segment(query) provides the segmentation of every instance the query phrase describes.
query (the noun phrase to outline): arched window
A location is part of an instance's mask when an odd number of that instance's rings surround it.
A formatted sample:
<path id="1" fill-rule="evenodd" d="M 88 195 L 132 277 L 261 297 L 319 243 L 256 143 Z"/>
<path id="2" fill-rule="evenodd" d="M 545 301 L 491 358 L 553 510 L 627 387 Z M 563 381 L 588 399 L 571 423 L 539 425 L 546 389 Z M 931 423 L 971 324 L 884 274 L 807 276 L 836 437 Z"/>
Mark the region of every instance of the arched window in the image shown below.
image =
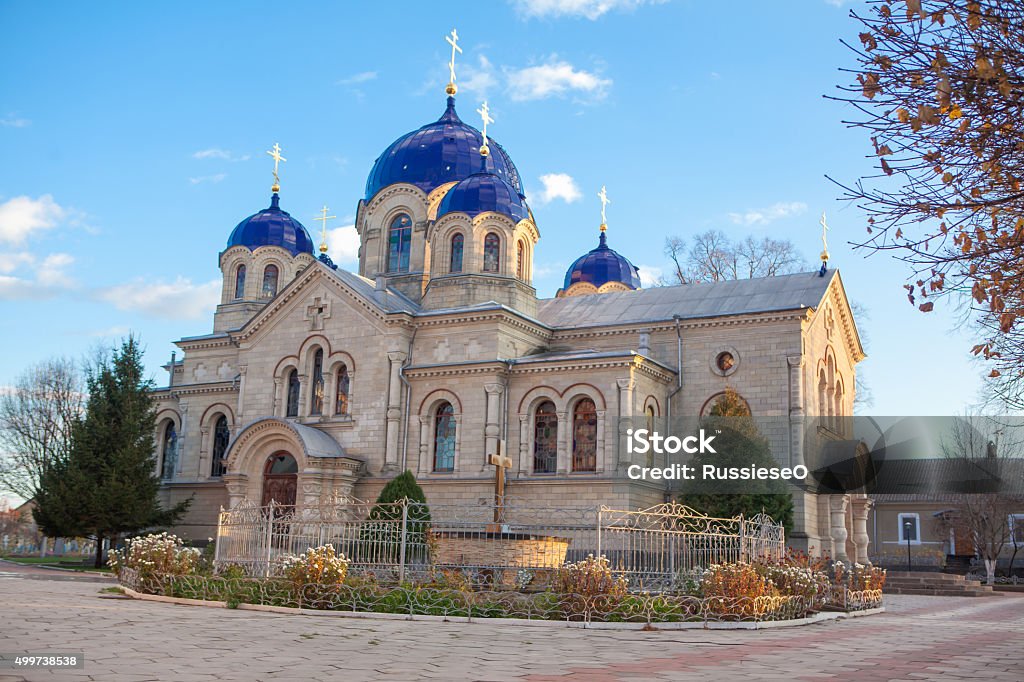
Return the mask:
<path id="1" fill-rule="evenodd" d="M 298 416 L 298 412 L 300 389 L 300 382 L 297 369 L 292 369 L 288 376 L 287 391 L 287 403 L 286 416 L 290 417 L 294 417 Z"/>
<path id="2" fill-rule="evenodd" d="M 437 409 L 435 415 L 434 464 L 433 471 L 438 472 L 452 472 L 454 468 L 455 445 L 456 439 L 456 424 L 453 406 L 448 402 L 444 402 Z"/>
<path id="3" fill-rule="evenodd" d="M 500 239 L 498 235 L 492 232 L 486 235 L 484 242 L 484 248 L 483 271 L 493 273 L 499 272 L 500 247 Z"/>
<path id="4" fill-rule="evenodd" d="M 645 426 L 649 433 L 653 433 L 655 430 L 655 409 L 653 405 L 648 405 L 645 411 Z M 646 462 L 648 467 L 654 466 L 654 455 L 653 448 L 649 448 L 649 451 L 646 457 Z"/>
<path id="5" fill-rule="evenodd" d="M 525 280 L 525 247 L 522 241 L 517 241 L 516 277 L 521 280 Z"/>
<path id="6" fill-rule="evenodd" d="M 169 421 L 165 428 L 163 442 L 161 464 L 161 478 L 165 480 L 173 479 L 177 461 L 178 443 L 176 428 L 173 422 Z"/>
<path id="7" fill-rule="evenodd" d="M 537 407 L 534 419 L 534 460 L 533 469 L 534 473 L 555 473 L 557 465 L 557 416 L 554 404 L 550 401 L 545 401 Z"/>
<path id="8" fill-rule="evenodd" d="M 583 398 L 576 405 L 573 412 L 573 430 L 572 471 L 596 471 L 597 420 L 596 407 L 593 401 L 588 398 Z"/>
<path id="9" fill-rule="evenodd" d="M 246 266 L 242 264 L 237 267 L 236 272 L 234 298 L 239 299 L 243 298 L 244 294 L 246 271 Z"/>
<path id="10" fill-rule="evenodd" d="M 223 459 L 226 454 L 230 438 L 230 432 L 226 416 L 221 415 L 218 419 L 214 429 L 212 453 L 211 477 L 221 477 L 225 472 L 225 467 Z"/>
<path id="11" fill-rule="evenodd" d="M 324 395 L 323 356 L 323 349 L 317 349 L 314 358 L 312 373 L 312 392 L 310 415 L 323 415 Z"/>
<path id="12" fill-rule="evenodd" d="M 349 401 L 350 379 L 346 364 L 341 364 L 337 371 L 336 384 L 336 399 L 335 414 L 340 416 L 349 414 Z"/>
<path id="13" fill-rule="evenodd" d="M 464 236 L 460 233 L 453 235 L 451 242 L 450 273 L 458 273 L 462 272 L 463 266 Z"/>
<path id="14" fill-rule="evenodd" d="M 270 264 L 264 269 L 263 281 L 261 289 L 261 298 L 266 299 L 271 299 L 277 294 L 279 271 L 276 265 Z"/>
<path id="15" fill-rule="evenodd" d="M 408 215 L 403 214 L 398 216 L 393 220 L 389 229 L 389 245 L 388 272 L 408 272 L 411 240 L 412 222 Z"/>

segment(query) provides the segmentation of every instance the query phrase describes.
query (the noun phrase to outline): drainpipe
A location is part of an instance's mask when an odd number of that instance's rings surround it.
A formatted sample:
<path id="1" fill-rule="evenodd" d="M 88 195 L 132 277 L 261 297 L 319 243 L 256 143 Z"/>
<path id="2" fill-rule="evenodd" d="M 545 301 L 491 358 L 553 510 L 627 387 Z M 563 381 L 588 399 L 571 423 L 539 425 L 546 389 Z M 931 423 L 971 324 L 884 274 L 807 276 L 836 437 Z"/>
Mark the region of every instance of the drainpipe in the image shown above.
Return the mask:
<path id="1" fill-rule="evenodd" d="M 677 386 L 668 396 L 666 402 L 666 424 L 671 430 L 672 406 L 672 399 L 682 390 L 682 349 L 681 326 L 681 317 L 677 314 L 673 316 L 677 338 Z M 666 503 L 672 499 L 672 486 L 671 481 L 666 481 L 664 494 Z"/>
<path id="2" fill-rule="evenodd" d="M 401 460 L 401 473 L 407 469 L 407 457 L 408 441 L 411 394 L 411 384 L 405 376 L 405 369 L 411 365 L 412 359 L 414 341 L 418 328 L 414 327 L 409 342 L 407 357 L 405 361 L 400 368 L 399 373 L 400 382 L 405 386 L 405 400 L 403 426 L 403 436 Z"/>

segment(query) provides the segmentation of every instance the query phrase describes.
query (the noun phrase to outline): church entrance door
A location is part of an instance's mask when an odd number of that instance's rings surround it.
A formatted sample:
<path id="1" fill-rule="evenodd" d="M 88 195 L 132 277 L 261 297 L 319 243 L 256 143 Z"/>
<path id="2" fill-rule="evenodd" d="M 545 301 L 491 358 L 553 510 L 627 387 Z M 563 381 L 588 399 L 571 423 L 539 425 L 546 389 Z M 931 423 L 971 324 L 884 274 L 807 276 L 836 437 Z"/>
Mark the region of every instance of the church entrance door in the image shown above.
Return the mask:
<path id="1" fill-rule="evenodd" d="M 264 468 L 263 477 L 262 506 L 268 506 L 272 501 L 277 505 L 294 506 L 296 501 L 297 481 L 298 466 L 293 456 L 286 452 L 279 452 L 267 458 Z"/>

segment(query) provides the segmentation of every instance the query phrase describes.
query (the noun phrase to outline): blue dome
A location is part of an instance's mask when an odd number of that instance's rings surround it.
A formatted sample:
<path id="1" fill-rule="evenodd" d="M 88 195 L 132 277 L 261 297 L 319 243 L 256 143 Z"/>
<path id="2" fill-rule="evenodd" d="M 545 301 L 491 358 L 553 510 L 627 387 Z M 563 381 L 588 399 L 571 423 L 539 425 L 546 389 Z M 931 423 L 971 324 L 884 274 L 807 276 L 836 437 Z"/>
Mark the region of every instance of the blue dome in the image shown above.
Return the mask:
<path id="1" fill-rule="evenodd" d="M 394 183 L 411 183 L 427 193 L 446 183 L 463 180 L 478 170 L 480 157 L 478 151 L 481 135 L 480 131 L 462 122 L 455 111 L 453 97 L 449 97 L 445 113 L 435 122 L 428 124 L 397 139 L 377 158 L 366 183 L 366 200 L 370 199 L 383 188 Z M 523 192 L 518 171 L 505 151 L 489 137 L 488 145 L 492 152 L 488 162 L 488 168 L 511 185 L 519 193 Z"/>
<path id="2" fill-rule="evenodd" d="M 592 250 L 575 261 L 566 273 L 564 284 L 564 289 L 568 289 L 571 285 L 581 282 L 587 282 L 598 288 L 609 282 L 619 282 L 631 289 L 638 289 L 642 287 L 637 268 L 625 257 L 608 247 L 606 235 L 602 231 L 598 247 Z"/>
<path id="3" fill-rule="evenodd" d="M 465 212 L 471 217 L 487 212 L 496 212 L 510 217 L 516 222 L 529 217 L 529 210 L 520 194 L 508 183 L 496 174 L 488 171 L 481 171 L 472 175 L 461 181 L 447 192 L 439 205 L 437 215 L 438 219 L 451 212 Z"/>
<path id="4" fill-rule="evenodd" d="M 279 195 L 275 192 L 269 207 L 245 219 L 236 226 L 228 239 L 227 248 L 235 246 L 245 246 L 252 250 L 262 246 L 277 246 L 286 249 L 293 255 L 301 253 L 313 253 L 313 241 L 304 226 L 279 207 Z"/>

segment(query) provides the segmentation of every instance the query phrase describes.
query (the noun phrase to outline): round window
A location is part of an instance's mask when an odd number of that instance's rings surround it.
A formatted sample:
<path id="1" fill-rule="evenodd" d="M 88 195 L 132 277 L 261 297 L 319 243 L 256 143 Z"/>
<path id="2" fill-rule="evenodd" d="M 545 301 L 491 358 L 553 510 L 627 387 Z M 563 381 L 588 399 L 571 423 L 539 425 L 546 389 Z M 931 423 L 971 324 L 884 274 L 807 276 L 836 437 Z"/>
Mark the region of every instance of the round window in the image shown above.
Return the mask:
<path id="1" fill-rule="evenodd" d="M 724 373 L 729 372 L 735 365 L 735 357 L 730 351 L 723 351 L 717 355 L 715 362 L 717 368 Z"/>

